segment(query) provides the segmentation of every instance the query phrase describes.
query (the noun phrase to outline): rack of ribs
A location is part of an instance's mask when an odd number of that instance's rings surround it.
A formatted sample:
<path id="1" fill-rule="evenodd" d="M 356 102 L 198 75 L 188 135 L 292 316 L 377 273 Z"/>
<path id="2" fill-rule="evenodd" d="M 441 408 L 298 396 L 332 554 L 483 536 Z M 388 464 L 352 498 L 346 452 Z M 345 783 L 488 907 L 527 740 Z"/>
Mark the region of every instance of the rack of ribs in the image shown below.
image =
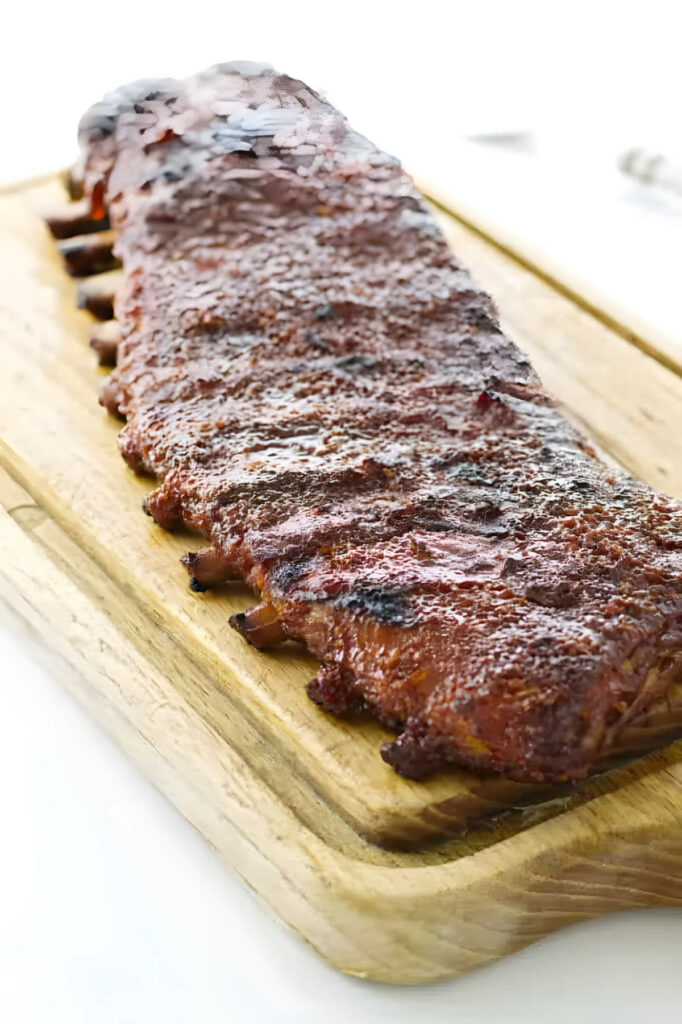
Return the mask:
<path id="1" fill-rule="evenodd" d="M 303 83 L 264 66 L 234 63 L 186 79 L 138 82 L 110 95 L 87 112 L 80 125 L 81 160 L 70 176 L 73 201 L 47 218 L 72 273 L 106 272 L 84 281 L 78 302 L 110 322 L 93 327 L 92 343 L 104 363 L 117 363 L 101 390 L 102 405 L 126 420 L 118 444 L 130 468 L 158 480 L 143 507 L 166 530 L 183 527 L 205 538 L 206 546 L 184 558 L 195 592 L 241 577 L 260 595 L 260 605 L 230 620 L 247 640 L 262 648 L 291 638 L 303 642 L 322 664 L 307 692 L 331 714 L 371 713 L 397 734 L 381 754 L 400 774 L 417 779 L 453 763 L 529 781 L 575 780 L 586 775 L 654 721 L 666 728 L 669 696 L 682 680 L 682 521 L 680 505 L 600 462 L 591 446 L 558 412 L 525 356 L 501 331 L 494 304 L 456 260 L 422 198 L 398 163 L 351 129 L 343 116 Z"/>

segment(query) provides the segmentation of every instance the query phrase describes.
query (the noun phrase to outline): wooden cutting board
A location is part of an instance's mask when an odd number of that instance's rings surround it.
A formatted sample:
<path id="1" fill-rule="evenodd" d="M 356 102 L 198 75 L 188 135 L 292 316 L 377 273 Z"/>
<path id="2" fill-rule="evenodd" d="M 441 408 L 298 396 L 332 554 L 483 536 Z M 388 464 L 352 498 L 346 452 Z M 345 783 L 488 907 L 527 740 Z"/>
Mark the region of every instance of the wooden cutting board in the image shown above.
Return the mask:
<path id="1" fill-rule="evenodd" d="M 190 592 L 179 558 L 197 539 L 164 533 L 139 511 L 143 494 L 152 486 L 127 470 L 115 447 L 118 425 L 96 403 L 99 372 L 86 340 L 90 316 L 75 309 L 75 283 L 66 275 L 38 212 L 65 193 L 57 175 L 0 195 L 0 518 L 0 596 L 46 643 L 55 672 L 230 865 L 322 956 L 349 973 L 391 982 L 418 983 L 456 974 L 504 955 L 565 924 L 627 907 L 682 903 L 682 742 L 562 792 L 452 770 L 422 784 L 399 779 L 378 757 L 387 734 L 375 723 L 343 723 L 325 715 L 306 698 L 303 685 L 316 671 L 315 661 L 291 644 L 268 654 L 251 649 L 227 625 L 228 616 L 254 601 L 245 589 L 232 585 L 200 596 Z M 498 301 L 506 328 L 528 353 L 549 388 L 606 453 L 653 486 L 682 498 L 682 380 L 648 342 L 648 353 L 599 315 L 442 210 L 439 217 L 457 252 Z"/>

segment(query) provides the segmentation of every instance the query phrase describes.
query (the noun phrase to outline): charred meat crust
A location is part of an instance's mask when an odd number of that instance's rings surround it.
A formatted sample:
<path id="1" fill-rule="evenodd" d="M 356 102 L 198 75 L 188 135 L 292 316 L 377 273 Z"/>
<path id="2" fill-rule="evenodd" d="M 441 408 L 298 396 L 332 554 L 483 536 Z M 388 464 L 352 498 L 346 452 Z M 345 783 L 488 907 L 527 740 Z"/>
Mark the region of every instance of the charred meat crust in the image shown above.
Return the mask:
<path id="1" fill-rule="evenodd" d="M 82 236 L 111 224 L 126 276 L 111 310 L 111 292 L 84 285 L 81 304 L 120 323 L 100 352 L 117 366 L 102 388 L 102 404 L 128 420 L 119 447 L 133 469 L 159 478 L 144 507 L 167 530 L 183 526 L 204 537 L 210 546 L 184 559 L 195 591 L 239 575 L 261 594 L 262 604 L 232 621 L 249 641 L 263 647 L 290 637 L 302 640 L 323 663 L 308 691 L 313 700 L 335 715 L 367 709 L 400 734 L 382 753 L 398 772 L 417 778 L 452 762 L 530 782 L 581 778 L 626 741 L 629 722 L 646 723 L 650 707 L 660 735 L 665 692 L 679 683 L 682 645 L 682 519 L 679 505 L 599 463 L 587 441 L 560 416 L 525 357 L 501 331 L 493 304 L 449 250 L 426 205 L 398 164 L 350 129 L 344 118 L 302 83 L 259 65 L 232 64 L 187 79 L 134 83 L 105 98 L 81 122 L 82 161 L 71 179 L 78 207 L 51 213 L 49 223 L 56 237 Z M 108 239 L 65 244 L 74 271 L 114 258 Z"/>

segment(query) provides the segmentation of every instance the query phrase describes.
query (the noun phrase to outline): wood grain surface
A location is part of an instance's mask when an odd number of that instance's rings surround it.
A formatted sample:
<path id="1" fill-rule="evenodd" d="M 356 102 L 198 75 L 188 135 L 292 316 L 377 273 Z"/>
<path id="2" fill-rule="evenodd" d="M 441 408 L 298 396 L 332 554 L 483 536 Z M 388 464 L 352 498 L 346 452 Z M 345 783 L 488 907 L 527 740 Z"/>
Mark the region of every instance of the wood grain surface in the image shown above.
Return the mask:
<path id="1" fill-rule="evenodd" d="M 63 193 L 56 177 L 0 196 L 0 349 L 4 366 L 0 379 L 0 596 L 50 648 L 52 663 L 67 685 L 229 863 L 319 953 L 349 973 L 404 983 L 430 981 L 487 962 L 572 921 L 626 907 L 682 901 L 682 745 L 678 744 L 560 793 L 454 771 L 420 784 L 399 779 L 378 757 L 385 733 L 376 723 L 342 723 L 327 717 L 308 701 L 303 688 L 316 663 L 292 645 L 272 654 L 254 651 L 227 627 L 227 618 L 252 600 L 244 589 L 232 586 L 200 596 L 191 593 L 178 559 L 197 539 L 167 535 L 140 513 L 140 500 L 151 484 L 127 471 L 115 447 L 117 425 L 96 404 L 99 371 L 86 339 L 91 316 L 75 309 L 76 284 L 66 276 L 37 212 Z M 679 430 L 682 384 L 677 374 L 461 223 L 439 214 L 455 249 L 497 300 L 509 332 L 526 349 L 550 389 L 607 453 L 657 488 L 682 497 L 682 441 Z"/>

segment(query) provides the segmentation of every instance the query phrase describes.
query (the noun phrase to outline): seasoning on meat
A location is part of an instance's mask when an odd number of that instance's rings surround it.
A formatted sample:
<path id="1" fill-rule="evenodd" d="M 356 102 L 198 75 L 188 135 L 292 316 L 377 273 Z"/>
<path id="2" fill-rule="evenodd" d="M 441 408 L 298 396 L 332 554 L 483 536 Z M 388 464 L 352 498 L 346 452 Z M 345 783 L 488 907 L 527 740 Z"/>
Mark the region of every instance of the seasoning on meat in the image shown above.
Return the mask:
<path id="1" fill-rule="evenodd" d="M 399 734 L 382 755 L 400 773 L 417 779 L 451 762 L 534 782 L 583 777 L 680 678 L 682 659 L 682 518 L 679 505 L 599 462 L 589 443 L 558 413 L 527 360 L 500 329 L 494 305 L 452 254 L 423 200 L 397 162 L 354 132 L 340 114 L 303 83 L 259 65 L 226 64 L 184 81 L 137 82 L 105 98 L 81 122 L 82 161 L 70 184 L 79 209 L 52 217 L 57 235 L 83 234 L 110 221 L 126 276 L 114 299 L 121 339 L 115 351 L 96 341 L 117 366 L 102 388 L 101 403 L 127 420 L 119 445 L 131 468 L 159 479 L 144 507 L 167 530 L 185 525 L 210 545 L 184 559 L 196 591 L 239 576 L 261 595 L 261 604 L 232 622 L 257 647 L 296 637 L 323 663 L 307 690 L 313 700 L 334 714 L 366 709 Z M 83 299 L 106 317 L 107 294 L 85 290 Z M 112 261 L 108 250 L 78 243 L 78 273 L 88 251 Z M 84 224 L 83 203 L 98 223 Z"/>

